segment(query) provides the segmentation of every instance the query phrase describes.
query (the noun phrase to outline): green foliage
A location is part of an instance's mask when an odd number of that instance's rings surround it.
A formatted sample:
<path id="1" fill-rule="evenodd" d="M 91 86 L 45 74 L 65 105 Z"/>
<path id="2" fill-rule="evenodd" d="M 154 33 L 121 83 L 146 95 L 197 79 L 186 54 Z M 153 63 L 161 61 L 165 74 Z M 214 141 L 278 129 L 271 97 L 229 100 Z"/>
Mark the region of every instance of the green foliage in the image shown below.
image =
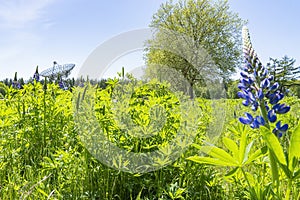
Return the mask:
<path id="1" fill-rule="evenodd" d="M 8 88 L 3 82 L 0 82 L 0 99 L 4 98 L 7 92 Z"/>
<path id="2" fill-rule="evenodd" d="M 117 80 L 108 80 L 108 86 L 104 89 L 98 89 L 96 96 L 97 100 L 95 107 L 97 117 L 104 130 L 104 134 L 113 142 L 118 146 L 133 152 L 142 152 L 157 149 L 162 145 L 167 145 L 170 140 L 174 139 L 180 125 L 180 112 L 179 101 L 176 96 L 169 91 L 167 85 L 156 82 L 151 82 L 147 84 L 144 84 L 140 81 L 134 81 L 127 83 L 123 83 Z"/>
<path id="3" fill-rule="evenodd" d="M 156 28 L 157 32 L 153 40 L 148 41 L 148 51 L 146 56 L 148 67 L 146 70 L 147 77 L 161 79 L 169 81 L 175 85 L 186 82 L 188 83 L 184 88 L 193 87 L 196 83 L 205 84 L 206 79 L 214 79 L 218 77 L 228 78 L 240 61 L 240 47 L 241 43 L 240 36 L 240 32 L 241 28 L 244 23 L 237 14 L 230 12 L 227 0 L 215 2 L 210 0 L 189 0 L 187 1 L 181 1 L 174 3 L 171 1 L 164 3 L 153 17 L 150 27 Z M 173 75 L 171 68 L 178 72 Z M 176 79 L 173 77 L 178 77 L 178 73 L 183 77 Z M 192 98 L 191 90 L 189 93 Z"/>
<path id="4" fill-rule="evenodd" d="M 207 157 L 193 156 L 188 158 L 188 159 L 196 162 L 220 166 L 227 166 L 241 168 L 248 164 L 252 163 L 252 162 L 265 154 L 267 149 L 264 147 L 250 154 L 251 149 L 252 151 L 253 142 L 254 141 L 250 142 L 246 135 L 246 131 L 243 131 L 239 142 L 240 146 L 237 145 L 235 141 L 227 137 L 223 137 L 223 143 L 230 152 L 231 154 L 220 148 L 213 146 L 205 146 L 193 145 L 201 151 L 209 155 L 211 157 Z"/>
<path id="5" fill-rule="evenodd" d="M 237 94 L 239 90 L 238 85 L 239 81 L 237 80 L 233 81 L 235 80 L 231 80 L 227 82 L 225 87 L 226 89 L 227 98 L 232 99 L 236 99 L 238 98 Z"/>
<path id="6" fill-rule="evenodd" d="M 161 169 L 143 174 L 133 174 L 127 173 L 107 167 L 97 160 L 86 148 L 78 134 L 78 128 L 74 122 L 74 112 L 72 103 L 75 93 L 61 90 L 57 85 L 48 83 L 47 86 L 40 83 L 24 84 L 23 89 L 6 88 L 6 95 L 0 101 L 0 199 L 162 199 L 274 199 L 276 189 L 270 183 L 272 179 L 261 133 L 247 128 L 237 124 L 236 116 L 242 115 L 244 108 L 240 106 L 240 100 L 217 100 L 197 99 L 193 102 L 201 111 L 199 115 L 199 122 L 193 146 L 187 147 L 186 151 L 175 161 Z M 94 94 L 96 98 L 94 109 L 99 123 L 102 123 L 106 134 L 110 135 L 110 141 L 122 148 L 134 152 L 146 152 L 162 147 L 176 136 L 176 131 L 184 118 L 180 118 L 178 100 L 190 98 L 172 92 L 166 84 L 155 82 L 144 84 L 133 79 L 117 79 L 108 81 L 105 89 L 98 88 Z M 281 144 L 285 160 L 278 167 L 278 176 L 282 183 L 279 188 L 284 198 L 288 187 L 292 198 L 298 199 L 300 182 L 299 153 L 299 100 L 295 98 L 287 98 L 287 103 L 292 106 L 292 110 L 281 120 L 290 122 L 290 130 L 279 143 L 275 144 L 271 139 L 269 143 L 276 152 L 275 159 L 281 159 L 282 154 L 277 153 Z M 150 130 L 153 123 L 157 123 L 162 129 L 159 133 L 148 138 L 141 138 L 130 135 L 118 120 L 123 116 L 120 112 L 127 111 L 128 117 L 141 127 Z M 210 140 L 215 146 L 203 144 L 203 140 L 208 140 L 208 134 L 219 130 L 222 131 L 221 140 Z M 109 101 L 119 99 L 126 99 L 128 94 L 120 92 L 122 88 L 126 91 L 131 91 L 127 106 L 116 106 L 124 102 Z M 156 111 L 163 113 L 165 118 L 164 125 L 160 124 L 163 116 L 155 116 Z M 215 168 L 211 164 L 225 165 L 225 168 Z M 216 127 L 221 122 L 225 123 L 220 130 Z M 194 158 L 202 164 L 185 159 Z M 221 109 L 225 109 L 224 114 L 219 114 Z M 287 149 L 285 143 L 291 144 Z M 205 158 L 203 153 L 210 156 Z"/>
<path id="7" fill-rule="evenodd" d="M 300 77 L 300 66 L 296 67 L 294 65 L 296 61 L 296 60 L 287 56 L 285 56 L 280 59 L 278 59 L 270 58 L 270 62 L 267 65 L 268 69 L 270 72 L 274 77 L 275 81 L 279 83 L 283 89 L 289 89 L 293 86 L 299 86 L 299 83 L 297 83 L 297 79 L 298 81 Z"/>
<path id="8" fill-rule="evenodd" d="M 72 100 L 74 94 L 69 91 L 63 91 L 57 85 L 48 83 L 25 84 L 23 89 L 8 88 L 4 99 L 0 101 L 0 199 L 137 199 L 186 199 L 209 198 L 210 193 L 216 193 L 212 196 L 218 196 L 223 192 L 219 184 L 207 185 L 208 181 L 212 183 L 215 176 L 214 170 L 194 164 L 190 162 L 186 162 L 183 155 L 175 162 L 158 171 L 142 174 L 131 174 L 118 171 L 103 165 L 90 154 L 82 143 L 78 134 L 78 129 L 74 123 Z M 96 93 L 98 100 L 95 107 L 99 122 L 111 129 L 107 132 L 113 142 L 124 149 L 136 151 L 150 151 L 153 146 L 161 147 L 174 137 L 175 132 L 179 125 L 178 110 L 178 97 L 169 91 L 167 86 L 163 84 L 150 83 L 143 86 L 134 81 L 125 83 L 124 88 L 130 90 L 135 83 L 132 96 L 127 107 L 125 106 L 135 123 L 142 127 L 153 123 L 161 123 L 161 116 L 155 116 L 155 111 L 161 109 L 158 105 L 165 109 L 166 122 L 160 133 L 147 140 L 140 140 L 116 128 L 115 119 L 111 116 L 113 105 L 109 99 L 115 95 L 121 95 L 120 99 L 125 99 L 126 94 L 112 93 L 112 89 L 118 87 L 110 80 L 106 89 L 98 89 Z M 200 143 L 205 130 L 205 126 L 198 129 L 199 133 L 198 137 Z M 201 108 L 204 113 L 209 113 L 209 104 Z M 202 120 L 208 119 L 209 114 L 201 116 Z M 150 117 L 158 117 L 158 120 L 148 121 Z M 135 149 L 136 141 L 140 142 L 139 148 Z M 195 150 L 191 149 L 186 154 L 190 154 Z M 207 188 L 212 188 L 208 192 Z"/>

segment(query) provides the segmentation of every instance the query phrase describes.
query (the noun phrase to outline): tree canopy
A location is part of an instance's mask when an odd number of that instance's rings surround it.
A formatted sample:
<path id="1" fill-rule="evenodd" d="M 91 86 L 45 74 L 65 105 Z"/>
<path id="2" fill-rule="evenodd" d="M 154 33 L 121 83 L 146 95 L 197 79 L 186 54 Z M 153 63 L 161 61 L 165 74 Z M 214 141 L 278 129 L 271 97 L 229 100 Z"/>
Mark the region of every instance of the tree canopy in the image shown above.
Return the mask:
<path id="1" fill-rule="evenodd" d="M 148 67 L 146 70 L 146 77 L 155 78 L 163 77 L 166 80 L 170 79 L 174 80 L 181 79 L 188 83 L 191 89 L 197 83 L 205 84 L 207 78 L 217 78 L 216 74 L 224 78 L 228 78 L 235 70 L 241 58 L 241 32 L 242 26 L 246 23 L 235 13 L 231 12 L 227 1 L 197 0 L 180 0 L 174 4 L 172 1 L 165 2 L 154 15 L 150 27 L 154 28 L 155 32 L 153 39 L 148 41 L 148 46 L 146 55 L 146 59 Z M 179 72 L 174 77 L 173 73 L 167 73 L 169 67 Z M 192 94 L 190 89 L 190 96 Z M 180 74 L 181 78 L 177 75 Z"/>
<path id="2" fill-rule="evenodd" d="M 294 65 L 296 61 L 296 60 L 287 56 L 285 56 L 280 59 L 269 58 L 271 59 L 267 65 L 270 72 L 274 77 L 275 81 L 280 82 L 281 85 L 285 86 L 289 86 L 291 83 L 291 81 L 294 81 L 299 79 L 300 77 L 300 66 L 297 66 L 297 67 Z"/>

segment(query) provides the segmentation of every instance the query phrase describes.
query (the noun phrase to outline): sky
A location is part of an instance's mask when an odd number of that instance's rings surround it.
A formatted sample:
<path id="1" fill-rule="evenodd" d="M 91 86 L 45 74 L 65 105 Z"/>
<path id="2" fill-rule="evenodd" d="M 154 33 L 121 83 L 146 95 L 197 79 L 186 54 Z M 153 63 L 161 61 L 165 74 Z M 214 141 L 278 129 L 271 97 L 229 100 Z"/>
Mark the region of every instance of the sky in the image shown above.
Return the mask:
<path id="1" fill-rule="evenodd" d="M 7 78 L 13 78 L 15 72 L 18 72 L 18 77 L 23 77 L 25 80 L 32 76 L 38 64 L 40 72 L 52 66 L 53 61 L 63 64 L 68 63 L 77 64 L 71 75 L 76 77 L 81 67 L 89 56 L 97 47 L 113 37 L 125 32 L 148 27 L 153 15 L 158 9 L 163 0 L 111 0 L 107 1 L 93 0 L 0 0 L 0 80 Z M 230 9 L 234 12 L 238 13 L 240 17 L 248 21 L 248 26 L 254 47 L 262 61 L 266 63 L 270 57 L 279 59 L 285 55 L 297 59 L 296 66 L 300 65 L 300 25 L 299 16 L 300 0 L 229 0 Z M 142 53 L 136 53 L 120 59 L 114 63 L 119 66 L 128 64 L 135 65 L 143 65 Z"/>

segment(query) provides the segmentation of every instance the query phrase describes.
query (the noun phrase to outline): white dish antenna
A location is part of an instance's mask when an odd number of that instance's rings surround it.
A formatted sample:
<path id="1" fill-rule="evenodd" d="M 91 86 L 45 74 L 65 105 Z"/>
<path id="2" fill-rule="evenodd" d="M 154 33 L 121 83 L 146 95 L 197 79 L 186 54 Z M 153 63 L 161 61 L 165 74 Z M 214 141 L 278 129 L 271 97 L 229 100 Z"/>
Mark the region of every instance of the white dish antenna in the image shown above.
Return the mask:
<path id="1" fill-rule="evenodd" d="M 65 64 L 61 65 L 56 63 L 58 62 L 54 61 L 53 63 L 53 67 L 47 69 L 41 72 L 40 75 L 44 77 L 53 78 L 57 78 L 59 76 L 63 77 L 64 76 L 66 77 L 70 75 L 71 70 L 75 67 L 75 64 Z"/>

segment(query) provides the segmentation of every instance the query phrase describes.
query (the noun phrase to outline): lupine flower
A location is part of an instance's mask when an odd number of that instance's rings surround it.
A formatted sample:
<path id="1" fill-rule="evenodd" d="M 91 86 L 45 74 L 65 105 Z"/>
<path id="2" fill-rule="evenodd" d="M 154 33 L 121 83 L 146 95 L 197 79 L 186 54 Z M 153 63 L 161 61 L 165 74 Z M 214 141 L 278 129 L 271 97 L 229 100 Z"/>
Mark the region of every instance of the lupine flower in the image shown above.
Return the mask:
<path id="1" fill-rule="evenodd" d="M 284 133 L 286 132 L 288 128 L 288 124 L 283 124 L 285 125 L 281 126 L 281 121 L 278 121 L 276 124 L 276 126 L 274 130 L 273 129 L 273 133 L 277 135 L 278 137 L 282 137 L 283 133 Z"/>
<path id="2" fill-rule="evenodd" d="M 245 60 L 245 64 L 242 69 L 240 81 L 238 87 L 241 91 L 237 92 L 237 96 L 244 99 L 242 103 L 245 106 L 251 106 L 252 111 L 257 111 L 259 107 L 261 112 L 258 116 L 253 117 L 250 113 L 245 113 L 245 117 L 240 117 L 239 120 L 241 123 L 250 125 L 251 128 L 258 128 L 261 126 L 265 126 L 270 127 L 269 123 L 275 123 L 277 120 L 277 114 L 283 114 L 287 113 L 290 109 L 289 105 L 279 103 L 284 97 L 284 93 L 280 90 L 280 86 L 278 82 L 274 82 L 274 77 L 268 73 L 268 70 L 263 66 L 259 60 L 257 55 L 254 50 L 251 43 L 249 34 L 248 30 L 245 26 L 243 29 L 243 45 Z M 288 124 L 281 125 L 281 121 L 277 121 L 275 129 L 274 127 L 273 133 L 280 137 L 286 132 L 288 128 Z"/>
<path id="3" fill-rule="evenodd" d="M 40 78 L 38 70 L 38 66 L 37 65 L 36 70 L 33 76 L 33 79 L 35 79 L 37 83 L 40 79 Z"/>
<path id="4" fill-rule="evenodd" d="M 64 83 L 63 82 L 61 78 L 58 82 L 59 86 L 61 89 L 65 89 Z"/>
<path id="5" fill-rule="evenodd" d="M 68 90 L 68 88 L 65 84 L 61 77 L 59 77 L 59 79 L 58 84 L 60 88 L 64 90 Z"/>
<path id="6" fill-rule="evenodd" d="M 15 72 L 15 74 L 14 79 L 12 83 L 12 87 L 16 89 L 20 89 L 21 88 L 21 84 L 18 82 L 17 77 L 17 72 Z"/>

